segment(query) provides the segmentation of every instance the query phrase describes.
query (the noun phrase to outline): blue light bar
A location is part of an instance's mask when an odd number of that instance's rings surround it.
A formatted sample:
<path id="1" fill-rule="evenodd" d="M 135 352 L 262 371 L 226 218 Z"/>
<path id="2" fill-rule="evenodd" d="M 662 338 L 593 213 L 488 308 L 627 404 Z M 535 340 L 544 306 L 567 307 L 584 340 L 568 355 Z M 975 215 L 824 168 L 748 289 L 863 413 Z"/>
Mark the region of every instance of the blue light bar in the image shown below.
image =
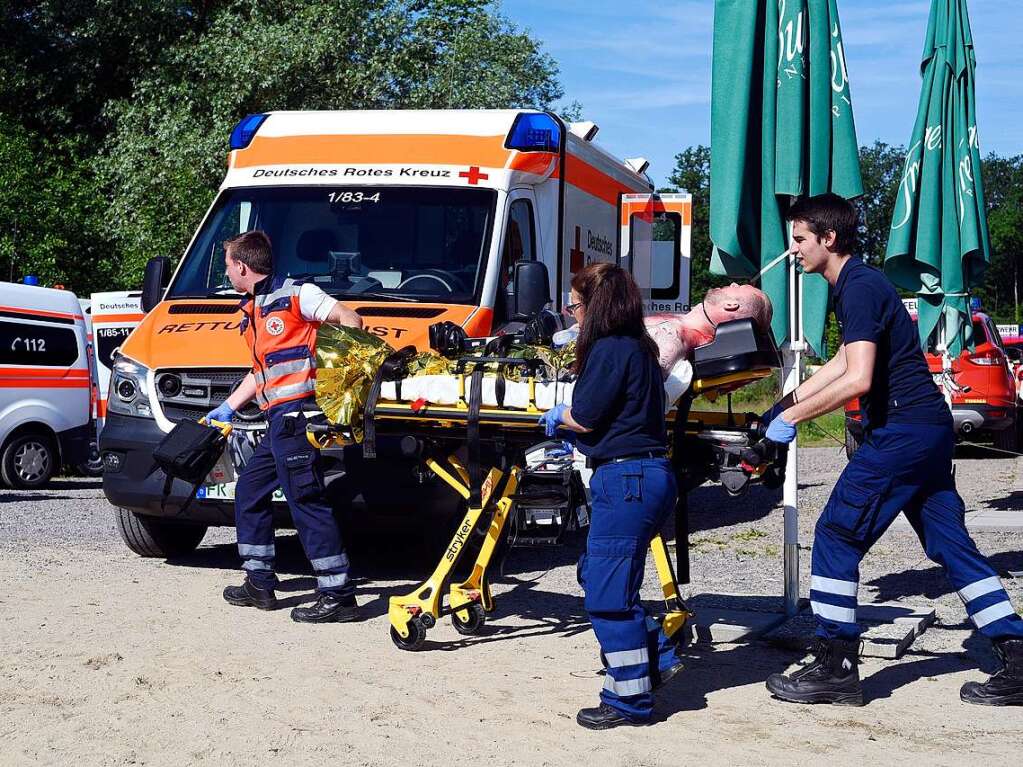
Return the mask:
<path id="1" fill-rule="evenodd" d="M 236 125 L 232 131 L 230 139 L 230 148 L 233 150 L 246 148 L 254 137 L 258 129 L 268 116 L 265 112 L 258 114 L 251 114 L 245 117 Z"/>
<path id="2" fill-rule="evenodd" d="M 970 298 L 970 310 L 974 312 L 982 311 L 982 306 L 980 297 L 975 296 Z"/>
<path id="3" fill-rule="evenodd" d="M 543 113 L 526 113 L 517 116 L 512 126 L 505 143 L 505 148 L 526 152 L 558 152 L 560 148 L 561 138 L 560 124 L 551 116 Z"/>

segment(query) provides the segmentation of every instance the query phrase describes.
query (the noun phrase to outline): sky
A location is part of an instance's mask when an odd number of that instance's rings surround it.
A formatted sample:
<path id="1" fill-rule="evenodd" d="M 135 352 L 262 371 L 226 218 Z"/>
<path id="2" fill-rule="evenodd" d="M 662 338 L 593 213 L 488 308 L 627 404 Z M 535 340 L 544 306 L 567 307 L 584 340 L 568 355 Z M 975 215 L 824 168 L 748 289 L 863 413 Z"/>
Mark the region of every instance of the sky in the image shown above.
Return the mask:
<path id="1" fill-rule="evenodd" d="M 674 165 L 674 155 L 690 145 L 710 143 L 711 62 L 714 0 L 630 0 L 501 0 L 501 12 L 516 25 L 529 31 L 558 63 L 566 102 L 579 101 L 584 118 L 600 126 L 597 141 L 619 157 L 645 156 L 651 163 L 648 172 L 658 186 L 664 184 Z M 907 144 L 914 123 L 920 91 L 919 66 L 931 0 L 838 0 L 859 144 L 864 145 L 878 140 L 897 145 Z M 1023 152 L 1023 0 L 969 0 L 969 8 L 977 61 L 977 112 L 981 150 L 1010 156 Z"/>

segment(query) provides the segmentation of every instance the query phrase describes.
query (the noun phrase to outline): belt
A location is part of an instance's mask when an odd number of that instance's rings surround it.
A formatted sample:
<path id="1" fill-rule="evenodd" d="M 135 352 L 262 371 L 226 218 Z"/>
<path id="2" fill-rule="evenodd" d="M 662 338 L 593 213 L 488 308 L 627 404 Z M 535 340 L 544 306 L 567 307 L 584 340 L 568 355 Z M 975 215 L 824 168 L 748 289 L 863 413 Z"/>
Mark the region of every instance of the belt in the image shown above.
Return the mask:
<path id="1" fill-rule="evenodd" d="M 666 458 L 666 451 L 647 451 L 639 453 L 604 459 L 589 459 L 588 463 L 590 468 L 594 470 L 605 464 L 620 463 L 635 460 Z"/>

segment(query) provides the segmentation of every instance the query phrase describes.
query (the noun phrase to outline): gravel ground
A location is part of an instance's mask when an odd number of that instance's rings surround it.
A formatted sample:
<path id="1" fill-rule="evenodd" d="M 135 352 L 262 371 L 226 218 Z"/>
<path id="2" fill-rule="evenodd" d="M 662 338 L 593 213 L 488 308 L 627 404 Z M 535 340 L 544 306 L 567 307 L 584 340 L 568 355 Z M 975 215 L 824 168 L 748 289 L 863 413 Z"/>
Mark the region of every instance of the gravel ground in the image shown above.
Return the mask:
<path id="1" fill-rule="evenodd" d="M 576 548 L 513 550 L 496 580 L 497 612 L 480 637 L 459 637 L 443 618 L 420 654 L 400 653 L 387 638 L 386 597 L 408 591 L 431 567 L 439 535 L 419 529 L 412 544 L 372 539 L 372 530 L 359 523 L 349 532 L 367 621 L 349 626 L 298 627 L 283 611 L 268 614 L 226 607 L 219 589 L 238 578 L 233 529 L 212 529 L 196 554 L 172 562 L 138 559 L 123 547 L 98 480 L 61 479 L 45 492 L 0 492 L 0 648 L 0 764 L 258 764 L 284 758 L 289 764 L 318 764 L 337 758 L 347 764 L 448 763 L 472 756 L 499 764 L 568 764 L 600 750 L 608 764 L 677 764 L 680 750 L 708 764 L 834 764 L 891 763 L 899 756 L 920 756 L 935 764 L 961 764 L 963 755 L 981 756 L 988 765 L 1018 765 L 1023 709 L 991 710 L 961 705 L 957 686 L 994 668 L 988 644 L 972 636 L 960 603 L 910 532 L 890 531 L 863 562 L 860 603 L 908 598 L 934 601 L 939 619 L 898 662 L 866 659 L 863 668 L 868 705 L 861 709 L 792 706 L 769 700 L 763 678 L 797 660 L 792 653 L 763 645 L 695 645 L 687 651 L 687 671 L 658 696 L 656 727 L 597 734 L 582 731 L 571 721 L 578 706 L 591 705 L 600 684 L 595 650 L 575 581 Z M 780 595 L 782 516 L 778 494 L 756 489 L 743 498 L 729 499 L 720 488 L 702 487 L 691 495 L 692 584 L 684 588 L 697 606 L 710 595 Z M 1023 463 L 973 452 L 957 458 L 958 486 L 969 508 L 1022 509 Z M 806 591 L 814 521 L 846 461 L 838 447 L 800 451 L 801 583 Z M 291 531 L 277 538 L 284 605 L 310 602 L 311 572 Z M 1023 532 L 980 531 L 973 536 L 1000 573 L 1023 570 Z M 1005 580 L 1017 607 L 1023 607 L 1023 578 Z M 659 591 L 651 568 L 644 594 L 655 600 Z"/>

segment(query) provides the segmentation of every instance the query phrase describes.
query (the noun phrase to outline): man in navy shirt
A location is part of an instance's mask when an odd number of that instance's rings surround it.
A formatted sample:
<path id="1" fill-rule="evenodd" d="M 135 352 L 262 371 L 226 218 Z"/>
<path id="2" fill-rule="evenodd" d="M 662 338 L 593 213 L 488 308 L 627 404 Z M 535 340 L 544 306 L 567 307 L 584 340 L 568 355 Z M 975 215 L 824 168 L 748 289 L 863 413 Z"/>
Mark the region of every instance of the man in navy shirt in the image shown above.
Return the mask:
<path id="1" fill-rule="evenodd" d="M 844 338 L 836 356 L 765 415 L 768 439 L 788 443 L 795 437 L 795 425 L 841 407 L 856 396 L 865 400 L 866 437 L 839 479 L 817 523 L 812 554 L 811 604 L 817 624 L 814 662 L 790 675 L 773 674 L 767 681 L 768 690 L 779 699 L 796 702 L 862 705 L 863 698 L 857 666 L 860 629 L 856 622 L 859 562 L 902 511 L 917 533 L 928 557 L 942 566 L 979 632 L 990 638 L 1005 667 L 985 683 L 967 682 L 961 689 L 962 701 L 990 705 L 1023 705 L 1023 620 L 1015 611 L 997 575 L 977 549 L 964 526 L 964 505 L 955 487 L 952 469 L 954 434 L 949 409 L 931 377 L 913 325 L 893 286 L 881 273 L 850 254 L 855 250 L 858 219 L 855 207 L 839 196 L 827 194 L 798 201 L 788 213 L 793 226 L 791 251 L 805 272 L 822 274 L 834 289 L 834 311 Z"/>

